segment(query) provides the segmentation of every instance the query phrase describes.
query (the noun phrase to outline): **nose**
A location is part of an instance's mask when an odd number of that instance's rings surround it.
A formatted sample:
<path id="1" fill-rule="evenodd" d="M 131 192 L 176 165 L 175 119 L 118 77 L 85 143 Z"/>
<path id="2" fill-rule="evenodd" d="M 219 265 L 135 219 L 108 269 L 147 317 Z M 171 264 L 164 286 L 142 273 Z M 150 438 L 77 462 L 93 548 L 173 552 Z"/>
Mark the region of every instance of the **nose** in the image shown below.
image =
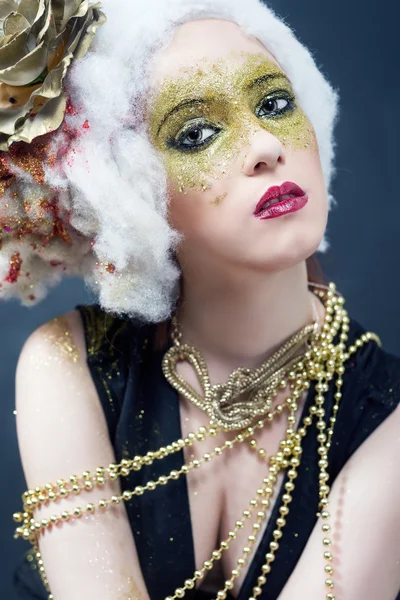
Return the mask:
<path id="1" fill-rule="evenodd" d="M 275 169 L 278 163 L 284 163 L 285 159 L 285 153 L 284 148 L 280 140 L 276 136 L 263 129 L 258 131 L 253 135 L 250 146 L 243 162 L 242 170 L 245 175 L 252 176 L 256 174 L 264 168 L 268 170 Z"/>

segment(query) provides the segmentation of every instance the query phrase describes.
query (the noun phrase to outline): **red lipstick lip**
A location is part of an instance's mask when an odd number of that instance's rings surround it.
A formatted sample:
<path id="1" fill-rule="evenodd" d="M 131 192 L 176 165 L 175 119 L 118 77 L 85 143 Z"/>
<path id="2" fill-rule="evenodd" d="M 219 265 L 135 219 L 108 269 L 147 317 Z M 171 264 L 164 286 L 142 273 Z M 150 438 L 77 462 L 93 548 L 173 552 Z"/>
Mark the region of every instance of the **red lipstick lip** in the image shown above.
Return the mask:
<path id="1" fill-rule="evenodd" d="M 292 182 L 285 182 L 280 186 L 274 186 L 270 187 L 260 199 L 254 211 L 254 216 L 261 212 L 262 207 L 268 202 L 272 200 L 277 199 L 285 195 L 293 195 L 297 197 L 304 196 L 306 195 L 304 191 L 296 184 Z"/>

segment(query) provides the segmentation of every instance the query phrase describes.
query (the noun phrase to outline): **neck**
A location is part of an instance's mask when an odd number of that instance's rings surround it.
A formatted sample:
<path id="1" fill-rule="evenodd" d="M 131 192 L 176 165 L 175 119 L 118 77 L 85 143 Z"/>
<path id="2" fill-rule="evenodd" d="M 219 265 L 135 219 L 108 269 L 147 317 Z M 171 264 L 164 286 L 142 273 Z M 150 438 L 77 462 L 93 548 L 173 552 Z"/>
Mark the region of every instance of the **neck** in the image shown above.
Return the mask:
<path id="1" fill-rule="evenodd" d="M 262 363 L 267 357 L 289 337 L 308 323 L 315 321 L 315 306 L 312 295 L 308 288 L 306 264 L 304 262 L 287 270 L 268 274 L 254 273 L 246 278 L 242 276 L 235 280 L 228 276 L 214 277 L 208 268 L 206 273 L 201 273 L 197 264 L 196 277 L 184 276 L 183 300 L 178 317 L 184 342 L 194 346 L 202 353 L 206 361 L 216 361 L 232 369 L 240 366 L 255 367 Z M 320 316 L 323 308 L 320 303 L 318 310 Z"/>

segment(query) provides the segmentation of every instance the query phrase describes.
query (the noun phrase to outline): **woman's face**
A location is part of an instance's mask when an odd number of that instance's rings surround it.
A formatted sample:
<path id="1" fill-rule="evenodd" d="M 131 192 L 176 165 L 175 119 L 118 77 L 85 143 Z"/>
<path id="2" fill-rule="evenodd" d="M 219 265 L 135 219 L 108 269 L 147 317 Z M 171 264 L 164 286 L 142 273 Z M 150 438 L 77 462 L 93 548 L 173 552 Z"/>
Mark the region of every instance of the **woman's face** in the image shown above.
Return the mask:
<path id="1" fill-rule="evenodd" d="M 179 27 L 169 47 L 157 55 L 152 72 L 148 119 L 151 141 L 161 155 L 168 176 L 169 212 L 170 225 L 184 235 L 177 255 L 182 265 L 199 265 L 203 263 L 218 267 L 240 266 L 265 271 L 272 271 L 290 267 L 308 258 L 319 247 L 326 225 L 328 208 L 327 197 L 314 130 L 299 105 L 289 81 L 273 57 L 260 42 L 246 34 L 233 22 L 216 19 L 191 21 Z M 283 202 L 274 209 L 255 214 L 256 208 L 266 191 L 273 186 L 280 186 L 285 182 L 296 183 L 306 194 L 309 200 Z"/>

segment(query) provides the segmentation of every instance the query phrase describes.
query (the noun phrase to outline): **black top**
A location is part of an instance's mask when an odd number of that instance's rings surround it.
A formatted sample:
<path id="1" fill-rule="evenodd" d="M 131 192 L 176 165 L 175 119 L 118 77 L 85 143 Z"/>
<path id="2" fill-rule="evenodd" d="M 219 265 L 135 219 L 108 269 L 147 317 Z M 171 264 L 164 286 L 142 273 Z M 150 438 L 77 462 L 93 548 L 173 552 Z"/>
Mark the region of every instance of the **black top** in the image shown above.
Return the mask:
<path id="1" fill-rule="evenodd" d="M 178 394 L 163 377 L 161 361 L 166 349 L 154 351 L 155 325 L 139 324 L 127 319 L 118 319 L 102 311 L 98 305 L 78 306 L 84 324 L 88 356 L 87 361 L 102 404 L 117 461 L 166 446 L 181 437 L 179 402 Z M 126 505 L 144 578 L 151 600 L 162 600 L 193 575 L 195 568 L 194 548 L 186 478 L 182 477 L 141 496 L 135 496 Z M 373 342 L 369 342 L 352 357 L 345 371 L 342 397 L 329 456 L 331 485 L 349 458 L 363 442 L 400 403 L 400 359 L 384 351 Z M 272 569 L 260 599 L 276 600 L 293 570 L 309 538 L 316 521 L 318 494 L 317 441 L 314 421 L 302 442 L 303 452 L 290 510 Z M 271 540 L 283 491 L 283 484 L 267 527 L 249 568 L 237 600 L 247 600 L 251 595 Z M 167 474 L 173 469 L 179 470 L 183 464 L 183 450 L 121 479 L 122 490 L 130 489 Z M 15 575 L 15 582 L 20 598 L 27 600 L 47 598 L 37 573 L 25 558 Z M 350 324 L 349 344 L 366 331 L 352 319 Z M 326 396 L 326 420 L 330 417 L 334 399 L 334 382 Z M 198 600 L 214 597 L 192 589 L 185 597 Z M 303 412 L 305 417 L 314 397 L 314 388 L 312 384 Z"/>

